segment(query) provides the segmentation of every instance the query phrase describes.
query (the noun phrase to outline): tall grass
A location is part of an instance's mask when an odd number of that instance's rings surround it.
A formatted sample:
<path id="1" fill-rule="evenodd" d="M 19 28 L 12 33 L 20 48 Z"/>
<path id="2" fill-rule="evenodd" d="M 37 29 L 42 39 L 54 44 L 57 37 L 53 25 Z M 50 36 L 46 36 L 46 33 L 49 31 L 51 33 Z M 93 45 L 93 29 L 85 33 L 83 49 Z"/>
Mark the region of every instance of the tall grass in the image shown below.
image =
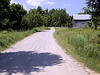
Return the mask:
<path id="1" fill-rule="evenodd" d="M 15 31 L 11 32 L 5 31 L 0 32 L 0 52 L 5 49 L 9 47 L 9 46 L 22 39 L 36 32 L 38 32 L 44 30 L 50 29 L 51 28 L 41 27 L 37 27 L 39 28 L 35 28 L 31 30 L 23 31 Z"/>
<path id="2" fill-rule="evenodd" d="M 56 33 L 55 31 L 54 35 L 60 45 L 65 49 L 66 49 L 66 51 L 76 58 L 78 60 L 81 62 L 82 62 L 87 66 L 92 69 L 98 72 L 100 72 L 100 47 L 99 40 L 100 38 L 97 36 L 100 35 L 100 30 L 95 30 L 87 28 L 83 28 L 75 29 L 75 28 L 70 30 L 67 28 L 56 28 Z"/>

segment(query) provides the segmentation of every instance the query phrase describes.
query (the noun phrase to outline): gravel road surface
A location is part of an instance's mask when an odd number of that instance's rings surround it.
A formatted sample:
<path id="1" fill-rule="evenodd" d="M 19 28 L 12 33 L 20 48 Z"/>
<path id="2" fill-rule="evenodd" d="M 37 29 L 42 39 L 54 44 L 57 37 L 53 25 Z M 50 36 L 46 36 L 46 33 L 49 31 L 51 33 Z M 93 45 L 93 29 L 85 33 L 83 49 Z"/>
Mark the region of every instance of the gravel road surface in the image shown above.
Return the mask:
<path id="1" fill-rule="evenodd" d="M 100 75 L 100 74 L 97 74 L 90 70 L 85 67 L 81 66 L 81 64 L 77 62 L 70 56 L 65 53 L 62 49 L 56 42 L 53 36 L 54 30 L 55 32 L 54 28 L 51 28 L 51 30 L 47 30 L 40 32 L 34 34 L 26 38 L 19 42 L 18 42 L 1 53 L 0 54 L 0 75 Z"/>

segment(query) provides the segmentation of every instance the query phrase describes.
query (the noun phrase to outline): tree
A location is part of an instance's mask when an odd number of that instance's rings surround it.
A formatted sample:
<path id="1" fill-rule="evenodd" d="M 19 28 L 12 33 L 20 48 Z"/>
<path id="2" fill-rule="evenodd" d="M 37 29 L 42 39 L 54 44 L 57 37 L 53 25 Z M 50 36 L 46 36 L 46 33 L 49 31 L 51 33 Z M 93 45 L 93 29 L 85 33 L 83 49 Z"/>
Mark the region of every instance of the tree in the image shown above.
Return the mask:
<path id="1" fill-rule="evenodd" d="M 10 5 L 10 16 L 9 17 L 11 22 L 15 22 L 14 23 L 12 27 L 12 29 L 17 30 L 22 29 L 21 21 L 23 16 L 28 12 L 23 8 L 24 7 L 19 4 L 14 4 L 16 3 Z"/>
<path id="2" fill-rule="evenodd" d="M 24 7 L 19 4 L 11 4 L 10 6 L 10 1 L 9 0 L 5 0 L 4 2 L 4 0 L 0 0 L 0 29 L 2 30 L 6 30 L 11 29 L 18 30 L 22 28 L 21 23 L 22 17 L 28 12 L 23 8 Z"/>
<path id="3" fill-rule="evenodd" d="M 38 6 L 37 8 L 37 12 L 42 15 L 43 15 L 43 11 L 41 6 Z"/>
<path id="4" fill-rule="evenodd" d="M 57 10 L 53 8 L 53 9 L 49 11 L 49 15 L 53 14 L 53 13 Z"/>
<path id="5" fill-rule="evenodd" d="M 0 21 L 5 18 L 7 18 L 7 17 L 9 13 L 8 11 L 10 2 L 9 0 L 0 0 Z"/>
<path id="6" fill-rule="evenodd" d="M 89 27 L 92 27 L 92 21 L 88 21 L 87 23 Z"/>
<path id="7" fill-rule="evenodd" d="M 8 14 L 9 16 L 9 8 L 10 0 L 0 0 L 0 30 L 5 30 L 7 25 L 9 21 Z M 7 24 L 6 25 L 6 23 L 7 23 Z"/>
<path id="8" fill-rule="evenodd" d="M 50 17 L 51 16 L 45 15 L 47 16 L 42 16 L 43 24 L 44 26 L 49 27 L 50 27 L 51 22 Z"/>
<path id="9" fill-rule="evenodd" d="M 83 7 L 84 13 L 82 14 L 91 14 L 91 11 L 87 8 Z"/>
<path id="10" fill-rule="evenodd" d="M 50 16 L 50 26 L 53 26 L 52 15 L 56 10 L 53 8 L 53 9 L 49 11 L 48 15 Z"/>
<path id="11" fill-rule="evenodd" d="M 28 13 L 22 18 L 22 22 L 21 22 L 24 29 L 31 29 L 35 27 L 39 27 L 42 26 L 43 20 L 42 22 L 41 14 L 38 13 L 36 9 L 32 9 L 28 12 L 30 13 Z"/>
<path id="12" fill-rule="evenodd" d="M 92 17 L 92 21 L 93 21 L 95 25 L 95 29 L 97 29 L 97 27 L 100 22 L 100 0 L 86 0 L 86 5 L 87 3 L 88 8 L 91 12 Z"/>
<path id="13" fill-rule="evenodd" d="M 46 15 L 48 15 L 48 9 L 46 9 L 45 12 Z"/>
<path id="14" fill-rule="evenodd" d="M 67 14 L 65 9 L 58 9 L 60 10 L 55 10 L 52 14 L 52 20 L 53 26 L 58 26 L 63 27 L 61 26 L 67 26 L 68 25 L 70 18 L 71 17 Z M 66 25 L 66 24 L 67 24 L 67 25 Z"/>
<path id="15" fill-rule="evenodd" d="M 100 13 L 100 0 L 86 0 L 86 4 L 88 4 L 88 8 L 96 10 L 96 12 L 100 15 L 99 11 Z"/>

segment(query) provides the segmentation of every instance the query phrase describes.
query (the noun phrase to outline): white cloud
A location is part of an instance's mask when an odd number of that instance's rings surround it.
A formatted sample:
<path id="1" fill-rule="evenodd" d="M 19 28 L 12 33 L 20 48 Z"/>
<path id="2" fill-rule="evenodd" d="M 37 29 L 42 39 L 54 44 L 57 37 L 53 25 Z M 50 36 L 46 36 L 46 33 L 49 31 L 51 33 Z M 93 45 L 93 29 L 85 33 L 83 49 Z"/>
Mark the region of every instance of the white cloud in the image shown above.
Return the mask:
<path id="1" fill-rule="evenodd" d="M 27 8 L 25 4 L 23 4 L 23 8 L 27 10 Z"/>
<path id="2" fill-rule="evenodd" d="M 54 2 L 46 2 L 46 4 L 50 5 L 54 5 L 56 3 Z"/>
<path id="3" fill-rule="evenodd" d="M 50 5 L 52 5 L 56 3 L 54 2 L 50 2 L 46 0 L 27 0 L 27 4 L 34 6 L 41 6 L 45 4 Z"/>
<path id="4" fill-rule="evenodd" d="M 46 1 L 44 0 L 27 0 L 27 2 L 29 5 L 36 6 L 42 6 L 42 2 Z"/>
<path id="5" fill-rule="evenodd" d="M 10 4 L 14 3 L 17 4 L 17 1 L 11 0 L 10 3 Z"/>

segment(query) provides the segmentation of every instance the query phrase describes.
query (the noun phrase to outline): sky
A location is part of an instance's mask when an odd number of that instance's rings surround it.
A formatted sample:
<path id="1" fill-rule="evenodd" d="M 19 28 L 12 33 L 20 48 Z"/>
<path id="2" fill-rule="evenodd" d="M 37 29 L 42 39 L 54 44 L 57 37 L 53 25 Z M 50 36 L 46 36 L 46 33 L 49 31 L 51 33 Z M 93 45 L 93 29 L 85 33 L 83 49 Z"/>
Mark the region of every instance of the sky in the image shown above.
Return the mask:
<path id="1" fill-rule="evenodd" d="M 82 12 L 82 8 L 87 6 L 86 5 L 86 3 L 85 5 L 86 0 L 11 0 L 11 2 L 9 3 L 13 4 L 11 3 L 16 3 L 17 4 L 18 3 L 22 5 L 23 5 L 23 6 L 28 12 L 30 9 L 37 8 L 39 6 L 41 6 L 44 11 L 47 7 L 50 11 L 52 8 L 58 9 L 60 8 L 61 10 L 61 8 L 64 9 L 65 8 L 67 13 L 72 16 L 74 14 L 78 14 L 76 13 Z"/>

